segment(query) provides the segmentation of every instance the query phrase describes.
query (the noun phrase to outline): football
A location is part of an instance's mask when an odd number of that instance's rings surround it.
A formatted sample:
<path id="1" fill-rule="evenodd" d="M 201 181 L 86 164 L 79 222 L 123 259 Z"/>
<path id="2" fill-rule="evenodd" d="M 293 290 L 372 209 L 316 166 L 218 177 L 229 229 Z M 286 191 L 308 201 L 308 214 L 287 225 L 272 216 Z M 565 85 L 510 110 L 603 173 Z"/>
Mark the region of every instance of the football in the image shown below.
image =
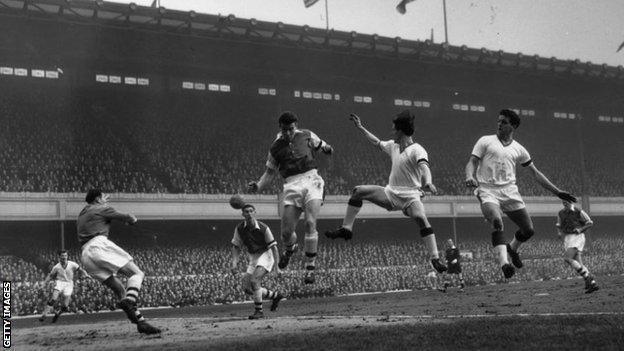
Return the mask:
<path id="1" fill-rule="evenodd" d="M 235 209 L 242 209 L 245 204 L 245 201 L 241 194 L 234 194 L 230 199 L 230 201 L 229 202 L 231 207 Z"/>

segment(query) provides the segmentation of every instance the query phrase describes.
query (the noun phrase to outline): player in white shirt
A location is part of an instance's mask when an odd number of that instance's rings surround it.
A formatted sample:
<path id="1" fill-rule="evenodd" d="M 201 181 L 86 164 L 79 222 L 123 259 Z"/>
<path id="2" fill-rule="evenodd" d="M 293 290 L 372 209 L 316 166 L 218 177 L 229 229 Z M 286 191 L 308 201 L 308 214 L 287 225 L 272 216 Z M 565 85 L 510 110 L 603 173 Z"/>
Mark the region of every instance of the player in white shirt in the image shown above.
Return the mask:
<path id="1" fill-rule="evenodd" d="M 415 220 L 420 228 L 420 234 L 430 255 L 432 266 L 440 273 L 447 269 L 440 261 L 434 232 L 427 218 L 421 198 L 424 190 L 435 194 L 437 191 L 432 182 L 427 153 L 424 148 L 413 140 L 414 127 L 413 122 L 414 116 L 408 109 L 397 115 L 393 120 L 393 126 L 394 140 L 382 141 L 364 127 L 357 115 L 351 114 L 350 119 L 368 140 L 390 156 L 392 162 L 392 166 L 388 185 L 384 187 L 376 185 L 359 185 L 354 188 L 348 203 L 346 214 L 341 227 L 332 231 L 326 231 L 325 235 L 329 238 L 343 238 L 347 240 L 352 239 L 354 221 L 362 206 L 363 200 L 367 200 L 390 211 L 400 210 L 407 216 Z"/>
<path id="2" fill-rule="evenodd" d="M 90 277 L 76 262 L 68 260 L 68 252 L 64 250 L 59 252 L 59 262 L 52 269 L 45 279 L 44 283 L 44 287 L 48 286 L 49 282 L 53 279 L 55 280 L 55 284 L 51 299 L 48 302 L 44 309 L 43 313 L 39 319 L 42 323 L 45 319 L 47 314 L 53 311 L 54 305 L 61 295 L 63 296 L 61 308 L 55 312 L 52 322 L 55 323 L 63 312 L 67 312 L 69 303 L 73 292 L 74 277 L 77 271 L 84 277 Z"/>
<path id="3" fill-rule="evenodd" d="M 465 184 L 469 187 L 476 188 L 474 192 L 480 202 L 483 215 L 493 226 L 492 241 L 496 255 L 505 277 L 510 279 L 515 273 L 515 267 L 520 269 L 523 265 L 518 253 L 518 248 L 535 234 L 532 221 L 516 185 L 516 165 L 520 164 L 528 169 L 538 183 L 561 199 L 572 202 L 576 202 L 576 198 L 569 193 L 561 190 L 556 186 L 541 172 L 537 169 L 528 152 L 523 146 L 513 139 L 513 132 L 520 124 L 520 117 L 512 110 L 504 109 L 499 112 L 497 134 L 484 136 L 479 139 L 472 150 L 472 154 L 465 168 L 466 177 Z M 502 213 L 506 214 L 519 228 L 511 242 L 507 243 L 504 236 L 503 227 Z M 508 254 L 513 264 L 509 263 Z"/>

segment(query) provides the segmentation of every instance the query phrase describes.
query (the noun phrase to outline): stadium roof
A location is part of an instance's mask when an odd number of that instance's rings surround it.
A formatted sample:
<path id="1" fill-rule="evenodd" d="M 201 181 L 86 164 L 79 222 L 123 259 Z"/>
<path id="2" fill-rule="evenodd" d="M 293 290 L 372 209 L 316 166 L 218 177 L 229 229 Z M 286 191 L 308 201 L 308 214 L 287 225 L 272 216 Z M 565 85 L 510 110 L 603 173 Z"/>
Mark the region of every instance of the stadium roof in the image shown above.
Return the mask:
<path id="1" fill-rule="evenodd" d="M 480 64 L 508 69 L 520 69 L 538 72 L 550 72 L 595 77 L 624 79 L 624 67 L 618 66 L 599 65 L 578 60 L 560 60 L 554 57 L 547 58 L 536 55 L 530 56 L 499 51 L 492 51 L 485 48 L 477 49 L 464 46 L 452 46 L 445 43 L 437 44 L 429 40 L 419 41 L 350 32 L 320 29 L 311 27 L 261 21 L 254 19 L 240 19 L 232 15 L 226 16 L 203 14 L 192 11 L 181 11 L 159 8 L 140 6 L 134 3 L 124 4 L 95 0 L 0 0 L 0 15 L 23 16 L 31 18 L 43 18 L 74 22 L 128 27 L 143 30 L 152 30 L 208 37 L 271 42 L 286 45 L 344 51 L 362 54 L 390 56 L 436 63 Z"/>

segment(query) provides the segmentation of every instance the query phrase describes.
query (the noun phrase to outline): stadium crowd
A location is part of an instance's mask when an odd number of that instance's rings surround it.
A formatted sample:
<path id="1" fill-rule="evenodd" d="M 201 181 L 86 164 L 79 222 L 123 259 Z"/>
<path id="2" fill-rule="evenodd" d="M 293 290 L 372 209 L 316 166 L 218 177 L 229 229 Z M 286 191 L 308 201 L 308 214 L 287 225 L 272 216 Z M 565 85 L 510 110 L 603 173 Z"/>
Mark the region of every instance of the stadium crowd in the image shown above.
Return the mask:
<path id="1" fill-rule="evenodd" d="M 319 248 L 317 283 L 312 286 L 302 285 L 303 269 L 303 258 L 299 255 L 294 256 L 290 268 L 278 276 L 270 274 L 264 286 L 284 292 L 291 298 L 302 298 L 316 296 L 331 296 L 356 293 L 426 288 L 425 276 L 431 270 L 424 250 L 419 243 L 412 241 L 397 241 L 389 242 L 368 241 L 345 244 L 336 242 L 322 243 Z M 225 303 L 244 301 L 248 298 L 240 285 L 240 274 L 231 274 L 229 270 L 230 256 L 230 246 L 213 246 L 155 247 L 129 250 L 146 275 L 141 294 L 141 306 L 179 306 Z M 14 281 L 14 313 L 21 315 L 40 313 L 47 300 L 51 286 L 43 287 L 43 281 L 50 267 L 56 263 L 56 252 L 49 250 L 40 250 L 37 255 L 51 265 L 43 269 L 14 256 L 0 256 L 2 279 Z M 522 251 L 525 265 L 512 280 L 524 281 L 564 279 L 577 277 L 562 260 L 562 241 L 554 239 L 536 239 L 524 246 Z M 469 286 L 499 283 L 504 280 L 494 260 L 489 242 L 466 240 L 460 242 L 461 251 L 472 253 L 472 258 L 464 258 L 462 264 L 465 282 Z M 584 260 L 595 275 L 608 275 L 619 274 L 624 270 L 624 258 L 619 254 L 624 248 L 624 239 L 616 235 L 593 238 L 584 256 Z M 83 278 L 76 281 L 70 309 L 74 312 L 81 311 L 85 313 L 106 310 L 114 310 L 116 301 L 111 292 L 95 280 Z M 78 261 L 78 251 L 70 251 L 70 259 Z M 243 258 L 239 268 L 242 273 L 245 267 Z"/>
<path id="2" fill-rule="evenodd" d="M 269 145 L 278 130 L 275 118 L 280 110 L 258 98 L 246 98 L 247 104 L 239 104 L 239 97 L 225 96 L 218 99 L 200 99 L 182 94 L 168 94 L 166 101 L 156 94 L 145 93 L 129 96 L 88 89 L 71 95 L 43 90 L 17 91 L 0 96 L 0 119 L 4 127 L 0 132 L 0 191 L 19 192 L 83 192 L 92 187 L 98 187 L 108 192 L 151 193 L 235 193 L 262 174 Z M 578 133 L 574 124 L 546 118 L 535 121 L 529 120 L 520 127 L 517 138 L 525 145 L 540 168 L 555 183 L 578 194 L 609 196 L 624 194 L 624 181 L 612 176 L 624 159 L 618 128 L 594 126 L 604 138 L 590 140 L 581 136 L 567 137 Z M 300 128 L 309 128 L 333 145 L 336 152 L 331 158 L 320 158 L 320 168 L 326 182 L 326 194 L 345 195 L 357 184 L 387 184 L 389 159 L 359 136 L 346 120 L 347 112 L 337 108 L 329 111 L 300 110 Z M 428 149 L 434 180 L 442 195 L 465 195 L 470 192 L 463 185 L 463 170 L 475 141 L 482 135 L 494 133 L 495 122 L 483 123 L 483 116 L 458 116 L 445 112 L 440 117 L 433 112 L 418 112 L 416 140 Z M 362 116 L 373 131 L 383 138 L 389 134 L 389 118 L 397 111 L 375 107 Z M 538 184 L 521 175 L 518 181 L 523 195 L 547 195 Z M 276 194 L 281 185 L 276 181 L 265 193 Z M 123 103 L 130 98 L 141 103 L 133 104 Z M 37 104 L 24 104 L 19 101 L 37 101 Z M 338 114 L 344 114 L 345 120 L 337 120 Z"/>

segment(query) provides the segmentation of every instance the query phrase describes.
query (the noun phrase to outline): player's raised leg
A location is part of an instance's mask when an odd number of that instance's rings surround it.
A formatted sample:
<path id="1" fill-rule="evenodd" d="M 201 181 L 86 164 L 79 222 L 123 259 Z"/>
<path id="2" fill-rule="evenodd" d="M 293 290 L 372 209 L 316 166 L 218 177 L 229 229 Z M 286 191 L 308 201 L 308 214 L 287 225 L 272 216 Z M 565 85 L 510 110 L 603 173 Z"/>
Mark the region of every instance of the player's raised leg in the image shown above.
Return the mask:
<path id="1" fill-rule="evenodd" d="M 427 218 L 423 204 L 419 201 L 413 201 L 405 210 L 405 214 L 416 221 L 420 229 L 420 235 L 426 247 L 429 254 L 431 263 L 435 270 L 440 273 L 445 272 L 448 268 L 440 262 L 436 239 L 433 229 Z"/>
<path id="2" fill-rule="evenodd" d="M 349 241 L 353 235 L 353 228 L 356 217 L 360 210 L 363 204 L 363 200 L 367 200 L 377 205 L 386 209 L 391 209 L 392 205 L 386 195 L 384 189 L 384 187 L 376 185 L 358 185 L 353 190 L 349 200 L 342 226 L 334 230 L 329 230 L 324 233 L 326 237 L 333 239 L 342 238 Z"/>
<path id="3" fill-rule="evenodd" d="M 535 233 L 532 221 L 526 207 L 515 211 L 506 212 L 507 216 L 520 228 L 515 234 L 514 237 L 507 247 L 507 251 L 515 268 L 522 268 L 523 264 L 520 258 L 518 251 L 521 245 L 532 237 Z"/>
<path id="4" fill-rule="evenodd" d="M 502 212 L 498 204 L 491 202 L 485 202 L 481 204 L 482 212 L 485 218 L 492 226 L 494 230 L 491 235 L 492 244 L 494 249 L 494 253 L 504 274 L 505 278 L 511 278 L 515 273 L 515 268 L 509 263 L 507 251 L 507 243 L 505 239 L 503 229 L 504 229 L 503 225 Z"/>
<path id="5" fill-rule="evenodd" d="M 280 256 L 278 267 L 281 269 L 286 268 L 293 254 L 298 250 L 296 230 L 296 226 L 303 210 L 293 205 L 284 205 L 281 220 L 281 234 L 282 242 L 286 250 Z"/>
<path id="6" fill-rule="evenodd" d="M 307 284 L 312 284 L 315 280 L 314 272 L 316 259 L 318 248 L 317 218 L 321 208 L 322 203 L 322 199 L 310 199 L 305 205 L 305 224 L 304 222 L 305 231 L 304 250 L 306 258 L 305 259 L 305 267 L 306 271 L 304 281 Z"/>

